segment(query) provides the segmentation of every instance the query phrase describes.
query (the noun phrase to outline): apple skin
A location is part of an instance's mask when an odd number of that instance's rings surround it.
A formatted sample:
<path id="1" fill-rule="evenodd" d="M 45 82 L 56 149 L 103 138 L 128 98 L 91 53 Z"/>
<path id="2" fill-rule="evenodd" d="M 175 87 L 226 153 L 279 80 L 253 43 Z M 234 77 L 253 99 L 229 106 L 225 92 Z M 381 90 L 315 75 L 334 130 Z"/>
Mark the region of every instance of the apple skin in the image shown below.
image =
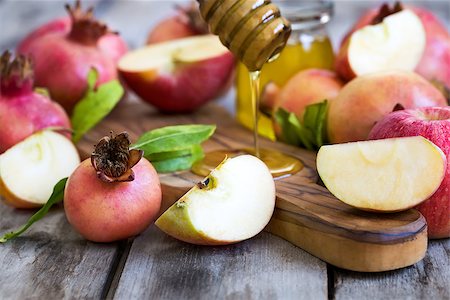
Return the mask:
<path id="1" fill-rule="evenodd" d="M 121 75 L 130 88 L 143 100 L 153 105 L 162 112 L 167 113 L 187 113 L 192 112 L 204 104 L 218 96 L 227 89 L 233 73 L 235 61 L 233 56 L 229 51 L 219 56 L 195 62 L 187 63 L 176 63 L 175 70 L 170 73 L 159 73 L 158 71 L 140 72 L 128 72 L 120 70 Z"/>
<path id="2" fill-rule="evenodd" d="M 426 218 L 428 225 L 428 235 L 430 239 L 445 238 L 450 237 L 450 107 L 428 107 L 415 109 L 395 111 L 389 114 L 376 124 L 370 133 L 369 139 L 380 139 L 398 137 L 417 136 L 419 135 L 425 137 L 439 147 L 445 153 L 447 160 L 447 167 L 445 177 L 437 191 L 428 199 L 416 207 Z"/>
<path id="3" fill-rule="evenodd" d="M 142 232 L 154 221 L 159 211 L 162 197 L 160 183 L 157 173 L 149 161 L 143 158 L 133 168 L 135 179 L 130 182 L 121 182 L 107 183 L 100 180 L 91 164 L 91 160 L 87 159 L 81 163 L 69 178 L 64 192 L 64 208 L 69 223 L 83 236 L 90 241 L 99 242 L 111 242 L 134 236 Z"/>
<path id="4" fill-rule="evenodd" d="M 289 80 L 281 90 L 278 96 L 277 102 L 280 107 L 288 111 L 294 113 L 299 117 L 303 116 L 306 106 L 325 100 L 332 100 L 338 95 L 344 84 L 337 76 L 334 72 L 323 69 L 308 69 L 299 72 Z"/>
<path id="5" fill-rule="evenodd" d="M 450 87 L 450 56 L 450 35 L 446 28 L 432 12 L 423 8 L 412 6 L 406 6 L 405 8 L 411 9 L 421 20 L 425 30 L 426 36 L 426 44 L 424 53 L 421 60 L 415 70 L 418 73 L 428 80 L 437 80 L 443 82 L 448 87 Z M 345 56 L 348 46 L 349 38 L 353 32 L 369 24 L 378 13 L 379 8 L 374 8 L 365 12 L 344 37 L 341 43 L 341 49 L 337 55 L 335 68 L 343 79 L 349 80 L 353 78 L 354 74 L 351 70 Z"/>
<path id="6" fill-rule="evenodd" d="M 450 35 L 446 28 L 433 14 L 433 13 L 425 9 L 417 7 L 413 7 L 412 9 L 418 16 L 421 20 L 424 26 L 426 32 L 427 40 L 425 52 L 419 64 L 416 69 L 416 72 L 420 74 L 424 77 L 430 80 L 437 80 L 443 83 L 450 88 Z"/>
<path id="7" fill-rule="evenodd" d="M 405 108 L 411 108 L 431 106 L 447 106 L 446 100 L 442 93 L 426 80 L 419 75 L 413 72 L 401 71 L 385 71 L 365 75 L 357 77 L 348 83 L 334 100 L 330 102 L 327 121 L 328 136 L 331 143 L 339 143 L 366 140 L 372 127 L 386 115 L 393 111 L 394 107 L 399 103 Z"/>
<path id="8" fill-rule="evenodd" d="M 344 84 L 334 72 L 326 69 L 317 69 L 311 68 L 299 72 L 291 78 L 288 81 L 281 89 L 274 82 L 269 82 L 265 87 L 261 97 L 261 104 L 264 111 L 271 111 L 272 116 L 280 107 L 287 111 L 295 113 L 300 119 L 302 119 L 306 106 L 326 100 L 330 101 L 338 95 Z M 277 122 L 273 120 L 274 130 L 278 138 L 282 136 L 282 132 L 281 128 Z"/>

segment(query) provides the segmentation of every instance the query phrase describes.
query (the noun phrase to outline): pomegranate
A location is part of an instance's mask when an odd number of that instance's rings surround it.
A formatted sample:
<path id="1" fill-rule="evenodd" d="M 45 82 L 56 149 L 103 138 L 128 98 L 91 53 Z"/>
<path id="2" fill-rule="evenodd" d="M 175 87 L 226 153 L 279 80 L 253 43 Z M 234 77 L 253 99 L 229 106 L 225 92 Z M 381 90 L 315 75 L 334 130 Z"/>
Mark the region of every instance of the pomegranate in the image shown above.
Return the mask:
<path id="1" fill-rule="evenodd" d="M 192 2 L 191 5 L 185 7 L 177 6 L 177 13 L 173 16 L 164 19 L 160 22 L 149 32 L 146 43 L 150 44 L 162 42 L 198 35 L 209 34 L 208 26 L 204 21 L 200 14 L 199 8 L 197 2 Z"/>
<path id="2" fill-rule="evenodd" d="M 127 133 L 122 133 L 116 136 L 104 137 L 96 146 L 91 158 L 82 162 L 69 178 L 64 192 L 64 207 L 68 221 L 79 233 L 87 239 L 96 242 L 109 242 L 127 238 L 139 234 L 153 222 L 159 211 L 162 197 L 160 184 L 158 176 L 154 168 L 149 161 L 142 157 L 143 150 L 129 150 L 130 143 Z"/>
<path id="3" fill-rule="evenodd" d="M 69 129 L 71 128 L 70 121 L 62 107 L 47 97 L 33 91 L 33 71 L 30 59 L 22 55 L 20 55 L 14 58 L 9 51 L 5 51 L 0 59 L 0 154 L 36 132 L 49 127 L 59 127 Z"/>
<path id="4" fill-rule="evenodd" d="M 84 12 L 81 8 L 80 1 L 76 1 L 75 7 L 65 6 L 71 18 L 61 18 L 46 24 L 29 34 L 19 45 L 17 51 L 23 54 L 29 54 L 33 59 L 35 66 L 35 79 L 38 86 L 47 87 L 53 99 L 59 102 L 67 111 L 71 112 L 76 103 L 82 98 L 87 87 L 87 74 L 91 68 L 97 69 L 99 76 L 98 85 L 117 78 L 116 64 L 118 60 L 127 50 L 125 42 L 115 33 L 110 31 L 106 25 L 96 20 L 93 16 L 93 7 Z"/>

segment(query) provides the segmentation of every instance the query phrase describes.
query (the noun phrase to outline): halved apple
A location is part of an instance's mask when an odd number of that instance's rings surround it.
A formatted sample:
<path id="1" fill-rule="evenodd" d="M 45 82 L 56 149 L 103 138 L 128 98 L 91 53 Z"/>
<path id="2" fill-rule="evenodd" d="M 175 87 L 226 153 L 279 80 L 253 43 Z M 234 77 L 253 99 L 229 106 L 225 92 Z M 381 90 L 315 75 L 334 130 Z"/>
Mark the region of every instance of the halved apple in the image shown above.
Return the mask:
<path id="1" fill-rule="evenodd" d="M 213 35 L 205 35 L 180 39 L 148 46 L 128 53 L 118 63 L 119 72 L 130 88 L 138 94 L 143 100 L 152 104 L 160 110 L 166 112 L 191 112 L 210 100 L 214 99 L 228 87 L 234 66 L 234 57 L 221 43 L 218 37 Z"/>
<path id="2" fill-rule="evenodd" d="M 269 169 L 262 161 L 252 155 L 244 155 L 225 160 L 201 182 L 195 186 L 166 211 L 155 223 L 158 227 L 169 235 L 180 240 L 194 244 L 209 245 L 223 245 L 238 242 L 252 237 L 262 231 L 269 221 L 273 213 L 275 204 L 275 184 Z"/>
<path id="3" fill-rule="evenodd" d="M 354 32 L 341 48 L 336 59 L 336 70 L 344 79 L 349 80 L 356 76 L 386 70 L 398 70 L 413 71 L 420 61 L 424 52 L 426 43 L 426 37 L 425 30 L 418 16 L 410 10 L 405 9 L 384 18 L 381 23 L 374 25 L 368 25 Z"/>
<path id="4" fill-rule="evenodd" d="M 39 207 L 46 203 L 52 192 L 54 185 L 60 180 L 69 176 L 80 163 L 80 159 L 77 150 L 71 141 L 61 134 L 48 130 L 44 130 L 34 134 L 9 149 L 0 156 L 0 194 L 6 203 L 18 208 L 26 208 Z"/>
<path id="5" fill-rule="evenodd" d="M 365 210 L 385 212 L 393 212 L 407 209 L 415 206 L 430 197 L 439 187 L 444 177 L 446 169 L 446 158 L 442 150 L 430 141 L 420 136 L 412 137 L 367 141 L 325 146 L 321 147 L 317 156 L 317 170 L 325 185 L 332 194 L 342 201 L 352 206 Z"/>

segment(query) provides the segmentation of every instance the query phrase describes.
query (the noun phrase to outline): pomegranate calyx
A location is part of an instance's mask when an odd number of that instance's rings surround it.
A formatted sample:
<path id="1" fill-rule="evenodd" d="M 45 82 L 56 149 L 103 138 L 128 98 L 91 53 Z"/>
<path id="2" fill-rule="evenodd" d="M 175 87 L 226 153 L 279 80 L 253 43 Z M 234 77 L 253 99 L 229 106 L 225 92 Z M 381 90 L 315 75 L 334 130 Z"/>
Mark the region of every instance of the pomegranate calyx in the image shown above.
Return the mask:
<path id="1" fill-rule="evenodd" d="M 72 40 L 85 45 L 92 46 L 96 45 L 98 40 L 103 36 L 109 33 L 117 34 L 117 32 L 113 32 L 109 30 L 107 25 L 95 19 L 93 12 L 94 8 L 90 7 L 85 11 L 82 10 L 81 5 L 81 1 L 77 0 L 74 7 L 72 7 L 67 3 L 65 7 L 70 16 L 72 22 L 72 26 L 68 38 Z"/>
<path id="2" fill-rule="evenodd" d="M 12 53 L 6 50 L 0 58 L 0 89 L 3 94 L 12 95 L 27 93 L 32 92 L 33 85 L 34 81 L 34 77 L 32 63 L 30 58 L 24 55 L 20 55 L 13 57 Z"/>
<path id="3" fill-rule="evenodd" d="M 399 12 L 403 10 L 403 5 L 399 2 L 395 2 L 395 3 L 391 8 L 388 3 L 384 3 L 380 8 L 378 14 L 375 16 L 370 24 L 375 25 L 380 23 L 388 16 Z"/>
<path id="4" fill-rule="evenodd" d="M 132 167 L 136 165 L 139 162 L 143 155 L 143 150 L 129 150 L 131 144 L 127 132 L 123 132 L 115 136 L 112 134 L 101 139 L 95 147 L 95 149 L 91 156 L 91 161 L 92 165 L 96 171 L 99 179 L 105 182 L 120 182 L 133 181 L 135 177 Z"/>
<path id="5" fill-rule="evenodd" d="M 185 7 L 178 5 L 174 6 L 179 13 L 179 17 L 180 21 L 186 24 L 198 34 L 209 34 L 209 29 L 207 24 L 202 17 L 197 3 L 193 1 L 191 5 Z"/>

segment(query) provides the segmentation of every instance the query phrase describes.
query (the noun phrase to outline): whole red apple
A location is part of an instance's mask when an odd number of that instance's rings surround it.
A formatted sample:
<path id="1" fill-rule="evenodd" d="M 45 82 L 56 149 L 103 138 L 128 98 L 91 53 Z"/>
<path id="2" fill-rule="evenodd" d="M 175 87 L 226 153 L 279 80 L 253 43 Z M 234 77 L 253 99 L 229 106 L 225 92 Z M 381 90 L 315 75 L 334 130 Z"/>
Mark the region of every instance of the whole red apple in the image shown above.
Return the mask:
<path id="1" fill-rule="evenodd" d="M 383 117 L 391 112 L 397 104 L 401 104 L 404 108 L 411 108 L 433 106 L 447 106 L 446 100 L 440 91 L 436 89 L 433 85 L 419 75 L 413 72 L 393 71 L 384 71 L 360 76 L 347 83 L 342 89 L 339 94 L 334 100 L 330 102 L 327 122 L 328 136 L 331 143 L 340 143 L 354 141 L 359 141 L 367 139 L 370 131 L 376 122 L 380 121 Z"/>
<path id="2" fill-rule="evenodd" d="M 438 146 L 445 154 L 447 158 L 447 167 L 445 177 L 439 188 L 428 200 L 417 206 L 417 209 L 423 214 L 427 221 L 428 225 L 428 236 L 433 239 L 450 237 L 450 107 L 426 107 L 392 112 L 376 124 L 370 133 L 369 139 L 380 139 L 398 137 L 416 136 L 420 135 L 428 139 Z"/>

